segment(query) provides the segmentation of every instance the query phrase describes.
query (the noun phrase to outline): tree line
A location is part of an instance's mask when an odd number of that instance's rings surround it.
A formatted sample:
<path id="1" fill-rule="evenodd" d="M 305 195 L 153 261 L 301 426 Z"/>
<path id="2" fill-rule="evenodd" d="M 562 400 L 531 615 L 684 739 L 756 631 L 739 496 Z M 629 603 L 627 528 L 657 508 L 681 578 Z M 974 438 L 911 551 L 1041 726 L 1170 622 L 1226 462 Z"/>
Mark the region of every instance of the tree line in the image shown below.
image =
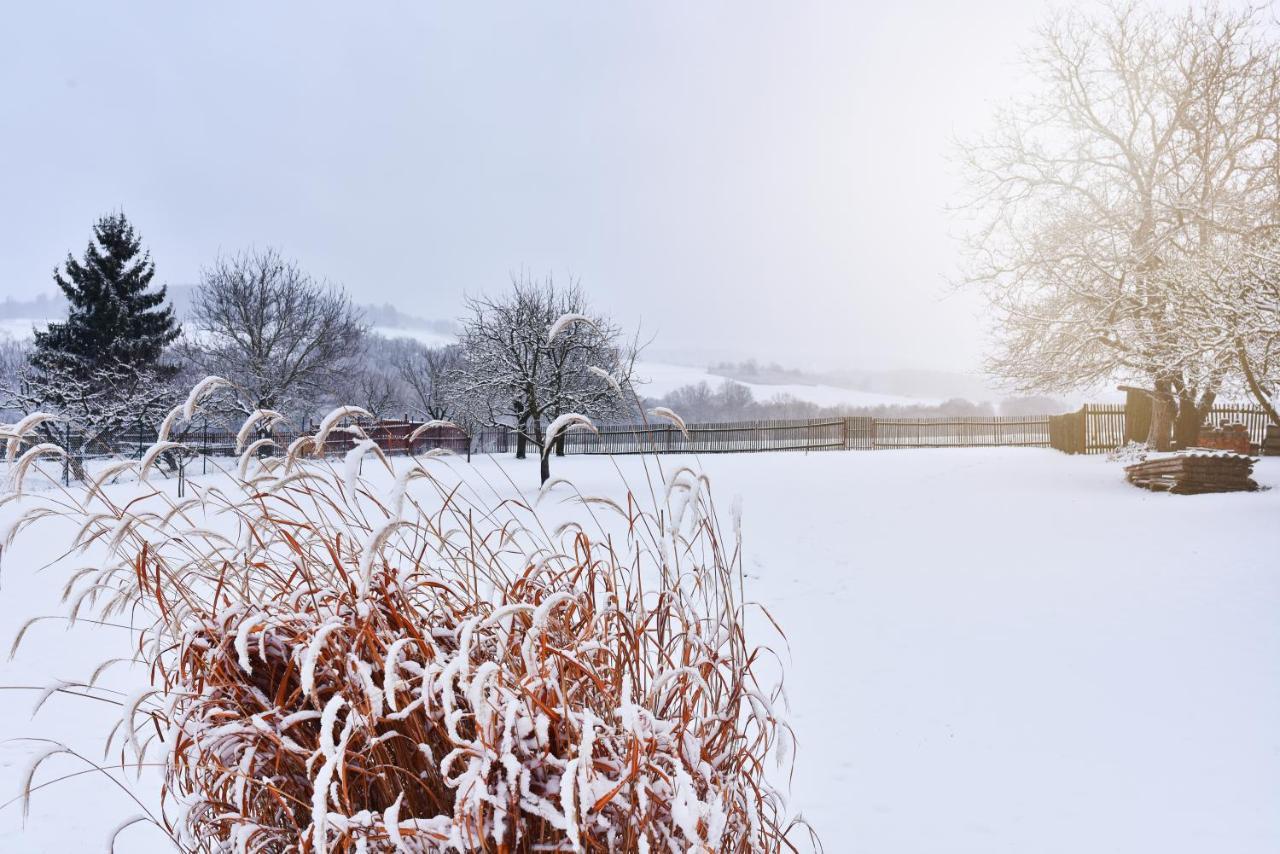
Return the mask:
<path id="1" fill-rule="evenodd" d="M 514 430 L 519 458 L 536 449 L 543 481 L 549 477 L 553 440 L 546 432 L 559 416 L 574 413 L 595 420 L 618 418 L 639 404 L 632 384 L 637 347 L 608 316 L 591 309 L 581 285 L 520 277 L 499 295 L 468 297 L 457 343 L 437 347 L 373 334 L 363 313 L 341 287 L 316 278 L 274 249 L 249 250 L 219 257 L 203 269 L 187 316 L 176 316 L 163 285 L 154 284 L 156 267 L 140 236 L 122 212 L 100 217 L 81 259 L 69 254 L 53 278 L 68 304 L 67 318 L 36 332 L 30 346 L 9 342 L 0 352 L 0 393 L 9 412 L 48 412 L 57 418 L 42 425 L 43 438 L 66 449 L 74 476 L 83 477 L 83 456 L 122 431 L 156 429 L 204 376 L 218 376 L 228 381 L 208 408 L 224 415 L 223 427 L 235 427 L 253 413 L 276 412 L 302 430 L 336 405 L 359 405 L 373 420 L 408 418 L 451 422 L 469 436 L 488 426 Z M 258 420 L 260 439 L 272 436 L 274 418 Z"/>

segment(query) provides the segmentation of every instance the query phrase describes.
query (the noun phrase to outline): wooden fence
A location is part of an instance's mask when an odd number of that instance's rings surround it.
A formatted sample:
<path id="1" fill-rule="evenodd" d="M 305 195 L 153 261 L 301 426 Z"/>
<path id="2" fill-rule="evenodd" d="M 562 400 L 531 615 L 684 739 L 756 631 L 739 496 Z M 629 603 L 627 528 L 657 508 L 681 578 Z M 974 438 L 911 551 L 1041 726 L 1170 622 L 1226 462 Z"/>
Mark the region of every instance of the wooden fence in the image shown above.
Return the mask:
<path id="1" fill-rule="evenodd" d="M 1050 447 L 1072 454 L 1104 453 L 1121 446 L 1143 426 L 1142 415 L 1122 404 L 1089 404 L 1075 412 L 1051 416 L 962 417 L 941 418 L 843 418 L 693 423 L 687 425 L 688 435 L 667 423 L 598 426 L 599 432 L 571 431 L 563 438 L 564 454 L 706 453 L 895 449 L 958 447 Z M 482 429 L 469 437 L 459 429 L 446 427 L 429 430 L 414 441 L 412 453 L 441 448 L 460 454 L 505 454 L 516 448 L 515 433 L 511 428 Z M 105 455 L 140 456 L 154 441 L 154 431 L 141 428 L 81 447 L 80 457 Z M 1209 426 L 1228 421 L 1246 424 L 1253 442 L 1261 445 L 1269 420 L 1260 408 L 1227 404 L 1213 407 L 1206 421 Z M 200 456 L 221 456 L 234 454 L 234 433 L 197 426 L 174 438 L 187 444 Z M 363 425 L 366 433 L 388 453 L 407 453 L 407 437 L 419 424 L 405 421 Z M 326 443 L 325 454 L 342 454 L 354 446 L 355 439 L 351 433 L 335 431 Z M 278 454 L 296 435 L 280 430 L 275 435 Z M 535 457 L 539 449 L 530 442 L 529 453 Z"/>
<path id="2" fill-rule="evenodd" d="M 945 447 L 1049 446 L 1049 418 L 1045 416 L 1025 417 L 902 418 L 882 419 L 863 417 L 824 419 L 705 423 L 687 424 L 688 436 L 672 424 L 603 425 L 597 433 L 574 431 L 565 438 L 565 454 L 706 453 L 797 450 L 808 451 L 847 449 L 869 450 L 874 449 Z"/>
<path id="3" fill-rule="evenodd" d="M 601 425 L 597 434 L 587 431 L 570 431 L 565 438 L 563 451 L 567 454 L 701 453 L 716 453 L 762 451 L 807 451 L 844 449 L 848 447 L 848 421 L 869 419 L 826 419 L 696 423 L 687 425 L 688 435 L 669 424 Z"/>
<path id="4" fill-rule="evenodd" d="M 997 417 L 920 418 L 872 419 L 872 448 L 979 447 L 1042 447 L 1050 445 L 1049 416 L 1003 416 Z"/>
<path id="5" fill-rule="evenodd" d="M 100 437 L 87 442 L 73 438 L 73 443 L 81 457 L 89 458 L 106 456 L 139 457 L 156 441 L 155 429 L 139 426 L 110 436 Z M 186 444 L 198 456 L 230 456 L 235 454 L 236 432 L 207 425 L 194 425 L 171 438 Z M 375 441 L 384 452 L 396 454 L 409 452 L 408 436 L 420 423 L 383 421 L 361 426 L 367 436 Z M 418 454 L 438 447 L 460 454 L 467 454 L 469 439 L 460 429 L 448 427 L 435 427 L 420 434 L 413 442 L 412 451 Z M 344 430 L 335 430 L 326 438 L 324 455 L 329 456 L 342 454 L 353 448 L 357 440 L 353 434 Z M 509 431 L 494 430 L 472 438 L 472 447 L 482 445 L 494 452 L 505 451 L 509 444 Z M 279 429 L 270 435 L 276 446 L 267 453 L 281 453 L 298 435 L 297 430 Z M 251 441 L 259 436 L 250 436 Z"/>
<path id="6" fill-rule="evenodd" d="M 1085 404 L 1079 411 L 1049 417 L 1049 446 L 1071 454 L 1107 453 L 1123 445 L 1130 440 L 1143 441 L 1149 421 L 1149 414 L 1130 412 L 1125 404 Z M 1269 420 L 1265 412 L 1259 407 L 1225 404 L 1212 407 L 1205 421 L 1205 426 L 1217 426 L 1220 422 L 1242 423 L 1246 425 L 1252 443 L 1259 445 L 1263 442 Z"/>

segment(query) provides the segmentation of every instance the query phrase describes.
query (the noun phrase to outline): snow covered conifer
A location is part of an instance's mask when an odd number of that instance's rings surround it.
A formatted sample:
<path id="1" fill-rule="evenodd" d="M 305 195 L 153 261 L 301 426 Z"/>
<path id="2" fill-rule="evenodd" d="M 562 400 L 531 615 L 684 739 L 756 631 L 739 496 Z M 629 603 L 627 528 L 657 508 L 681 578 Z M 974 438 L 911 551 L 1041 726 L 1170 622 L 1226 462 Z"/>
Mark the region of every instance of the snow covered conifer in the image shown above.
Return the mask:
<path id="1" fill-rule="evenodd" d="M 53 275 L 68 301 L 68 318 L 36 333 L 26 364 L 5 378 L 0 389 L 5 406 L 23 411 L 47 411 L 59 416 L 39 428 L 39 437 L 66 450 L 64 474 L 82 478 L 82 456 L 107 449 L 112 436 L 125 429 L 143 429 L 157 425 L 176 394 L 169 385 L 177 370 L 161 357 L 181 332 L 163 286 L 152 290 L 155 266 L 123 212 L 101 217 L 94 226 L 94 237 L 79 262 L 69 254 L 63 269 Z"/>
<path id="2" fill-rule="evenodd" d="M 165 287 L 151 288 L 156 266 L 123 212 L 103 216 L 94 224 L 94 237 L 79 262 L 69 253 L 63 270 L 54 272 L 54 278 L 69 304 L 67 321 L 51 323 L 46 331 L 36 332 L 32 364 L 42 371 L 55 374 L 72 373 L 80 377 L 90 370 L 112 365 L 130 369 L 157 369 L 162 352 L 180 335 L 180 327 L 168 302 Z"/>

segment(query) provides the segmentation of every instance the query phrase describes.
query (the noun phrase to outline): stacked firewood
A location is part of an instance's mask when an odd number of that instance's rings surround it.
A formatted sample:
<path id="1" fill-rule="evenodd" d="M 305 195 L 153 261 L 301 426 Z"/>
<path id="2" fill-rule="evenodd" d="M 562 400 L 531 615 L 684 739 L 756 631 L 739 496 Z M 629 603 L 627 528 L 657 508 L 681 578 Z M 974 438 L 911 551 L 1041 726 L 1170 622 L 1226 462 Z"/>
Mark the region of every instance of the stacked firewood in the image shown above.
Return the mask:
<path id="1" fill-rule="evenodd" d="M 1180 453 L 1154 456 L 1125 468 L 1127 480 L 1134 485 L 1156 491 L 1166 491 L 1177 494 L 1193 494 L 1258 490 L 1258 485 L 1251 477 L 1255 457 L 1230 452 L 1193 448 Z"/>

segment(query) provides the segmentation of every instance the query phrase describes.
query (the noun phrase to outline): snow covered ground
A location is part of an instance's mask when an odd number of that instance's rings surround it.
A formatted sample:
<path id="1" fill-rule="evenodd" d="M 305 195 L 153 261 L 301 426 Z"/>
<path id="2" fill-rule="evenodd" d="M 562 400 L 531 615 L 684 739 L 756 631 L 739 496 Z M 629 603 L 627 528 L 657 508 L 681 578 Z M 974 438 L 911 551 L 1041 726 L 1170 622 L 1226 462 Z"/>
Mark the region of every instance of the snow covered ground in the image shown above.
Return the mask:
<path id="1" fill-rule="evenodd" d="M 1188 497 L 1147 493 L 1124 484 L 1118 464 L 1040 450 L 988 449 L 711 456 L 702 460 L 721 507 L 742 494 L 748 594 L 765 604 L 787 631 L 788 693 L 799 744 L 792 803 L 817 827 L 829 852 L 1024 854 L 1028 852 L 1228 852 L 1250 854 L 1280 850 L 1280 524 L 1280 492 Z M 37 792 L 25 830 L 18 803 L 0 808 L 0 851 L 47 852 L 100 848 L 111 828 L 140 809 L 98 774 L 75 777 Z M 128 632 L 115 628 L 47 623 L 33 627 L 15 661 L 0 664 L 0 686 L 15 688 L 84 677 L 107 656 L 129 654 Z M 0 726 L 9 738 L 40 736 L 62 739 L 101 760 L 101 740 L 119 713 L 109 705 L 58 695 L 32 720 L 33 690 L 1 690 Z M 5 551 L 0 593 L 0 644 L 31 615 L 62 612 L 57 599 L 68 570 L 33 572 L 70 534 L 53 526 Z M 585 493 L 618 493 L 618 472 L 606 457 L 555 460 L 555 474 L 571 477 Z M 0 746 L 0 802 L 17 794 L 33 743 L 9 741 Z M 123 832 L 117 851 L 166 852 L 164 839 L 140 824 Z M 122 666 L 107 672 L 107 683 L 130 692 L 146 675 Z M 518 484 L 533 493 L 537 463 L 502 462 Z M 485 459 L 457 471 L 499 484 L 498 462 Z M 66 756 L 43 765 L 36 784 L 79 769 Z M 1264 459 L 1257 469 L 1260 482 L 1280 488 L 1280 459 Z M 633 484 L 642 480 L 638 457 L 615 460 Z M 130 785 L 149 803 L 154 770 Z M 13 516 L 13 504 L 0 509 L 0 524 Z"/>
<path id="2" fill-rule="evenodd" d="M 858 407 L 888 405 L 932 405 L 939 401 L 865 391 L 820 384 L 775 384 L 753 383 L 733 380 L 750 389 L 756 401 L 766 401 L 779 396 L 786 396 L 828 407 L 844 405 Z M 657 399 L 680 387 L 706 382 L 715 389 L 727 379 L 699 368 L 658 362 L 641 361 L 636 364 L 636 375 L 640 381 L 640 394 Z"/>

